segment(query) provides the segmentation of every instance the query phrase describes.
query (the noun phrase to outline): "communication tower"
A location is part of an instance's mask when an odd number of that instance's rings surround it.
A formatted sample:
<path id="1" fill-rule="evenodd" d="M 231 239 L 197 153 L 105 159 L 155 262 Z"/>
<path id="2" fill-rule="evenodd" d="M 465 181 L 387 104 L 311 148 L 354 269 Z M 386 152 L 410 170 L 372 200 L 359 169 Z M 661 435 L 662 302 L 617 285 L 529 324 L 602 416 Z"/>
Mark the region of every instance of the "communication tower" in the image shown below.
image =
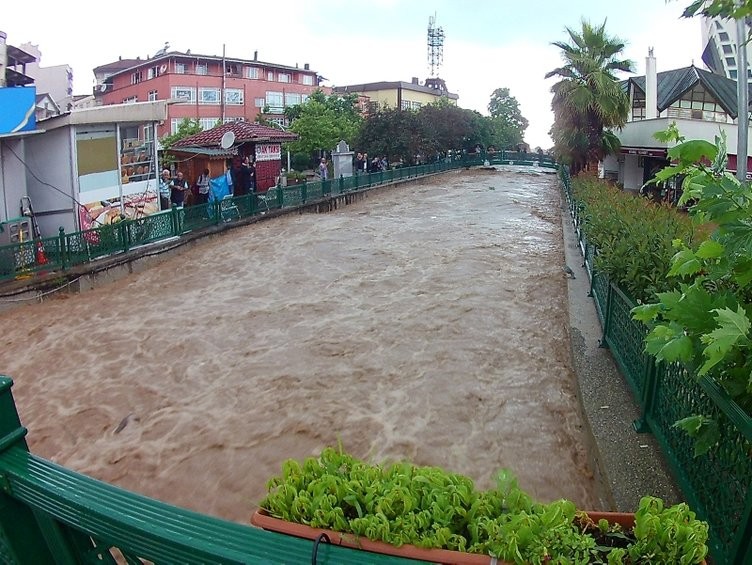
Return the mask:
<path id="1" fill-rule="evenodd" d="M 436 16 L 429 16 L 429 22 L 427 35 L 428 53 L 428 61 L 430 69 L 430 77 L 438 76 L 439 68 L 443 61 L 444 32 L 441 27 L 435 27 L 436 20 Z"/>

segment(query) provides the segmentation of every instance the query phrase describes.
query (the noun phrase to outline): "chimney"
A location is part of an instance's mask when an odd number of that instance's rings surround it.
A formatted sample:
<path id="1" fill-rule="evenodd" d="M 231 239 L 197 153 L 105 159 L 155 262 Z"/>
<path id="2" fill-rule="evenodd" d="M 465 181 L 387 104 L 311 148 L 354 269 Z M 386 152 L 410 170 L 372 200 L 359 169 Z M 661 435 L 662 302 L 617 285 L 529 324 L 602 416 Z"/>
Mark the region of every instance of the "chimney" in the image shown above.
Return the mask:
<path id="1" fill-rule="evenodd" d="M 645 115 L 646 119 L 658 118 L 657 101 L 657 81 L 656 60 L 653 54 L 653 48 L 650 46 L 648 56 L 646 59 L 646 88 L 645 92 L 646 100 L 646 106 Z"/>
<path id="2" fill-rule="evenodd" d="M 4 31 L 0 31 L 0 87 L 6 87 L 6 77 L 7 53 L 7 47 L 6 43 L 7 35 Z"/>
<path id="3" fill-rule="evenodd" d="M 258 50 L 254 51 L 254 55 L 253 60 L 256 61 L 257 61 L 258 57 L 258 51 L 256 51 Z"/>
<path id="4" fill-rule="evenodd" d="M 305 63 L 304 66 L 304 70 L 310 70 L 310 66 L 309 63 Z"/>
<path id="5" fill-rule="evenodd" d="M 411 82 L 413 83 L 411 84 L 419 85 L 419 81 L 418 77 L 412 77 Z"/>

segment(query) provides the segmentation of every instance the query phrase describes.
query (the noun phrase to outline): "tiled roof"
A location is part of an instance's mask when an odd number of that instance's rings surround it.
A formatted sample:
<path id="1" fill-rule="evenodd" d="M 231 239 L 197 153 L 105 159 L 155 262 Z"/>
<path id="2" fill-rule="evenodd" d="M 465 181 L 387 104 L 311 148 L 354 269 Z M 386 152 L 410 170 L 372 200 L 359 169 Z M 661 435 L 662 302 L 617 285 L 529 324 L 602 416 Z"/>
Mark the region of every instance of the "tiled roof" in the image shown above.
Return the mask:
<path id="1" fill-rule="evenodd" d="M 297 140 L 299 135 L 255 123 L 237 121 L 227 123 L 182 139 L 171 146 L 176 149 L 182 147 L 218 147 L 222 136 L 229 131 L 235 133 L 235 144 L 249 141 L 258 142 L 285 142 Z"/>
<path id="2" fill-rule="evenodd" d="M 93 73 L 116 73 L 122 70 L 128 69 L 146 61 L 139 59 L 119 59 L 119 60 L 107 64 L 101 65 L 93 69 Z"/>
<path id="3" fill-rule="evenodd" d="M 657 73 L 657 103 L 659 112 L 664 110 L 681 97 L 685 93 L 699 83 L 714 97 L 727 114 L 733 118 L 737 118 L 737 81 L 691 66 Z M 645 93 L 645 75 L 628 79 L 627 83 L 632 82 L 636 87 Z"/>

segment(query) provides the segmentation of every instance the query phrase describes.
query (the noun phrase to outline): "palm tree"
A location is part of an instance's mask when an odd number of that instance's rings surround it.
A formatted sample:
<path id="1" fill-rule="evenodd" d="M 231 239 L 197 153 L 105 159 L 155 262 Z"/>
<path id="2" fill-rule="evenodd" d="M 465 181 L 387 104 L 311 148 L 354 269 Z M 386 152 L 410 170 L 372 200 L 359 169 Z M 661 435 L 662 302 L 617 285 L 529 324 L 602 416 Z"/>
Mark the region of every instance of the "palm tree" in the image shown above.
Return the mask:
<path id="1" fill-rule="evenodd" d="M 629 97 L 614 75 L 615 71 L 633 72 L 633 61 L 618 58 L 626 45 L 618 38 L 608 36 L 605 31 L 606 21 L 595 27 L 583 19 L 581 32 L 566 28 L 572 42 L 553 42 L 560 50 L 566 64 L 547 73 L 545 78 L 560 77 L 560 81 L 552 86 L 554 122 L 551 132 L 557 154 L 570 161 L 574 172 L 595 166 L 607 154 L 613 150 L 613 134 L 606 135 L 608 128 L 621 127 L 625 124 L 629 109 Z"/>

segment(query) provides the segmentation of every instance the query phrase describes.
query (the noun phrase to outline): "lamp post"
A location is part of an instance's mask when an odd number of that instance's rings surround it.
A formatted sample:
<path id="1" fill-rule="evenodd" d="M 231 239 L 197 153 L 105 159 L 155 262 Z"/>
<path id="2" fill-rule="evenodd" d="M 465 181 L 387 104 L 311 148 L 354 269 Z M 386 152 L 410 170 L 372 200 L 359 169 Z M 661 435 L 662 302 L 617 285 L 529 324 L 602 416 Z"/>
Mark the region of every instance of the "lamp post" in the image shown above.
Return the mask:
<path id="1" fill-rule="evenodd" d="M 738 113 L 737 166 L 737 179 L 741 182 L 746 181 L 748 144 L 749 112 L 749 101 L 747 59 L 747 31 L 746 18 L 740 18 L 736 20 L 737 50 L 737 65 L 738 71 L 737 80 Z M 741 3 L 737 0 L 737 4 Z"/>

